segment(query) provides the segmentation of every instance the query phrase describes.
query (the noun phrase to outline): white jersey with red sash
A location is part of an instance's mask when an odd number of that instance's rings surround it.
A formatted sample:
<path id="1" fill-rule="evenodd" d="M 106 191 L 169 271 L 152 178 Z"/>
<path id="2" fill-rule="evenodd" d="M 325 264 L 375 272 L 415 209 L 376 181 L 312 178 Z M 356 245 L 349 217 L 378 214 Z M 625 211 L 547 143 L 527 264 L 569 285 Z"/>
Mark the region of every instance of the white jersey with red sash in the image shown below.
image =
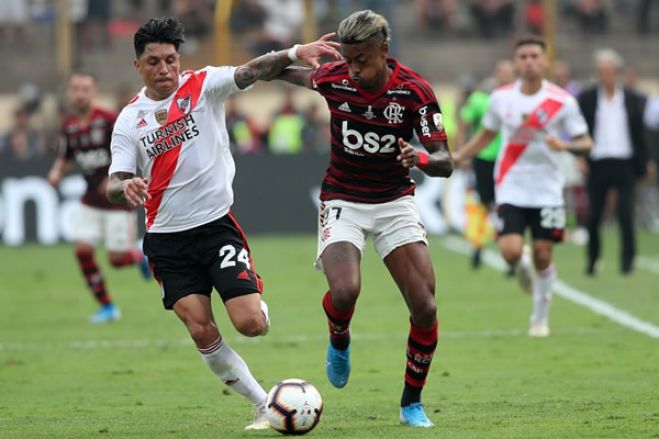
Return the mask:
<path id="1" fill-rule="evenodd" d="M 496 200 L 497 205 L 510 204 L 520 207 L 534 208 L 563 206 L 563 176 L 559 166 L 559 153 L 551 149 L 544 140 L 546 134 L 559 136 L 566 131 L 572 137 L 588 134 L 587 126 L 576 100 L 564 90 L 548 81 L 544 81 L 539 91 L 532 95 L 521 94 L 521 80 L 493 91 L 487 112 L 483 119 L 483 126 L 490 131 L 501 132 L 502 144 L 495 166 Z"/>
<path id="2" fill-rule="evenodd" d="M 233 93 L 240 90 L 234 80 L 235 67 L 207 67 L 198 71 L 186 71 L 181 74 L 178 89 L 169 98 L 159 101 L 150 100 L 143 89 L 123 110 L 116 121 L 111 141 L 112 159 L 109 173 L 128 172 L 135 174 L 138 169 L 144 177 L 148 178 L 149 192 L 152 198 L 145 203 L 147 231 L 156 233 L 175 232 L 186 230 L 208 223 L 225 215 L 233 202 L 232 182 L 235 174 L 235 164 L 229 148 L 229 140 L 225 125 L 224 100 Z"/>

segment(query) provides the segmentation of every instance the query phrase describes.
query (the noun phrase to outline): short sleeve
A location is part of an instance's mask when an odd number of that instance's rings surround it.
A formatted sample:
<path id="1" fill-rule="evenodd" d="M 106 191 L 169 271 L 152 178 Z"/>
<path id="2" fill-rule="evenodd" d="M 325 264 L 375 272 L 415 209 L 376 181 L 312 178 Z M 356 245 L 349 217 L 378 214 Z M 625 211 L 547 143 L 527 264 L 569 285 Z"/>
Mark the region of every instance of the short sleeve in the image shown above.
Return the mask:
<path id="1" fill-rule="evenodd" d="M 447 140 L 447 136 L 444 127 L 442 114 L 439 105 L 433 95 L 433 99 L 429 100 L 415 111 L 414 120 L 414 128 L 419 139 L 423 143 L 431 141 L 438 141 Z"/>
<path id="2" fill-rule="evenodd" d="M 235 81 L 235 72 L 237 68 L 232 66 L 215 67 L 209 66 L 201 70 L 206 72 L 205 87 L 205 92 L 213 94 L 216 99 L 225 100 L 232 94 L 243 90 L 239 88 Z M 244 91 L 250 88 L 248 87 Z"/>
<path id="3" fill-rule="evenodd" d="M 68 142 L 68 138 L 65 133 L 63 128 L 58 138 L 57 153 L 58 157 L 62 158 L 66 160 L 72 160 L 74 156 L 74 151 Z"/>
<path id="4" fill-rule="evenodd" d="M 565 132 L 573 138 L 581 136 L 588 133 L 588 126 L 576 100 L 572 97 L 569 97 L 565 102 L 565 110 L 562 123 Z"/>
<path id="5" fill-rule="evenodd" d="M 650 99 L 646 107 L 644 114 L 644 123 L 647 128 L 653 130 L 659 130 L 659 96 Z"/>
<path id="6" fill-rule="evenodd" d="M 307 87 L 310 89 L 322 94 L 322 89 L 318 86 L 319 81 L 320 83 L 320 78 L 322 78 L 327 70 L 327 66 L 326 68 L 325 65 L 320 65 L 319 67 L 315 68 L 309 76 Z"/>
<path id="7" fill-rule="evenodd" d="M 491 97 L 488 104 L 487 109 L 482 119 L 482 123 L 483 127 L 489 131 L 493 132 L 497 132 L 501 129 L 502 121 L 498 109 L 500 105 L 500 99 L 501 95 L 495 92 Z"/>
<path id="8" fill-rule="evenodd" d="M 430 84 L 424 80 L 421 80 L 416 83 L 416 94 L 418 98 L 419 105 L 414 110 L 413 128 L 422 144 L 431 141 L 439 141 L 446 140 L 447 136 L 444 127 L 442 113 L 433 90 Z"/>
<path id="9" fill-rule="evenodd" d="M 111 142 L 111 164 L 108 173 L 110 175 L 117 172 L 128 172 L 136 175 L 137 167 L 137 160 L 136 143 L 133 139 L 133 136 L 122 127 L 121 118 L 119 118 L 112 133 Z"/>
<path id="10" fill-rule="evenodd" d="M 75 151 L 73 145 L 71 145 L 69 141 L 69 137 L 67 132 L 68 126 L 65 121 L 60 127 L 57 148 L 57 157 L 67 160 L 73 160 Z"/>

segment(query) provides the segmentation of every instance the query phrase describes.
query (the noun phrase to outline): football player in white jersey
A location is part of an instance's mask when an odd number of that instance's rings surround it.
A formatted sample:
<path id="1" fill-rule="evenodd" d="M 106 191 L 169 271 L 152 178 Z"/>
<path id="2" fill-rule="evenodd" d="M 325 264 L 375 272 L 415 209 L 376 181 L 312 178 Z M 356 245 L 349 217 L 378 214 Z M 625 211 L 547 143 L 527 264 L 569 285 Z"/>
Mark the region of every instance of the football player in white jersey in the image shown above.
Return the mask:
<path id="1" fill-rule="evenodd" d="M 147 21 L 134 35 L 136 58 L 133 64 L 146 85 L 117 118 L 111 142 L 112 156 L 107 194 L 111 202 L 145 206 L 147 231 L 143 245 L 154 274 L 160 285 L 164 307 L 173 310 L 186 326 L 203 359 L 214 374 L 228 386 L 250 400 L 256 410 L 255 420 L 246 429 L 263 429 L 269 427 L 265 414 L 266 393 L 250 372 L 244 361 L 222 338 L 213 316 L 210 297 L 213 287 L 219 292 L 231 321 L 238 332 L 251 337 L 266 334 L 269 324 L 267 307 L 261 299 L 262 283 L 256 272 L 244 233 L 230 211 L 233 200 L 232 182 L 235 169 L 225 125 L 224 102 L 231 94 L 248 87 L 258 80 L 269 80 L 298 59 L 306 64 L 316 67 L 321 56 L 340 57 L 329 34 L 315 42 L 258 57 L 239 67 L 207 67 L 198 71 L 180 72 L 179 46 L 184 40 L 183 26 L 175 18 L 158 18 Z"/>
<path id="2" fill-rule="evenodd" d="M 544 79 L 548 63 L 545 41 L 539 37 L 529 36 L 516 41 L 514 53 L 514 63 L 520 79 L 493 92 L 487 112 L 483 120 L 483 129 L 457 151 L 455 158 L 461 162 L 471 157 L 491 142 L 501 131 L 502 143 L 495 166 L 495 195 L 498 217 L 498 241 L 503 258 L 514 267 L 523 289 L 533 293 L 533 306 L 528 335 L 538 337 L 549 336 L 549 309 L 556 272 L 552 259 L 552 244 L 563 240 L 565 221 L 562 174 L 559 168 L 559 151 L 569 151 L 576 154 L 587 154 L 592 146 L 586 123 L 575 99 L 564 90 Z M 527 227 L 531 229 L 534 276 L 531 270 L 531 258 L 524 249 L 524 233 Z M 566 141 L 561 138 L 561 132 L 568 132 L 572 140 Z"/>

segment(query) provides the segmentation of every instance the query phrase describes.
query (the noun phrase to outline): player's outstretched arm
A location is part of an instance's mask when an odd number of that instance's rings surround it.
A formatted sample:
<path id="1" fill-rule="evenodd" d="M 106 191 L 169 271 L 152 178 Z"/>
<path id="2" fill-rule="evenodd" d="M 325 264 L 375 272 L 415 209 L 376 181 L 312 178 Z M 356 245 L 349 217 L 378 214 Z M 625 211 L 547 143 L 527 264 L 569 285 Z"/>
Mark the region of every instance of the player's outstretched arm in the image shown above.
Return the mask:
<path id="1" fill-rule="evenodd" d="M 454 159 L 457 163 L 461 163 L 465 162 L 482 150 L 494 140 L 498 133 L 487 129 L 483 129 L 475 135 L 464 145 L 458 146 L 458 150 L 454 154 Z"/>
<path id="2" fill-rule="evenodd" d="M 298 60 L 303 63 L 314 68 L 318 66 L 320 58 L 327 56 L 337 59 L 342 58 L 337 50 L 341 44 L 330 40 L 336 35 L 332 33 L 325 35 L 318 40 L 314 42 L 302 45 L 295 45 L 290 49 L 266 54 L 252 60 L 237 68 L 234 76 L 237 85 L 242 89 L 246 88 L 258 80 L 263 80 L 268 81 L 277 78 L 289 65 Z"/>
<path id="3" fill-rule="evenodd" d="M 72 161 L 67 159 L 63 157 L 58 157 L 53 164 L 48 174 L 47 179 L 51 186 L 56 187 L 64 176 L 70 171 L 73 165 Z"/>
<path id="4" fill-rule="evenodd" d="M 545 135 L 545 140 L 550 148 L 556 151 L 567 151 L 577 155 L 587 155 L 592 148 L 592 140 L 589 134 L 583 134 L 583 135 L 575 137 L 571 141 L 567 142 L 556 136 L 550 135 Z"/>
<path id="5" fill-rule="evenodd" d="M 287 68 L 278 76 L 274 79 L 282 80 L 290 83 L 294 85 L 305 87 L 309 87 L 311 74 L 313 73 L 314 69 L 302 67 L 292 66 Z"/>
<path id="6" fill-rule="evenodd" d="M 106 196 L 109 201 L 116 204 L 129 204 L 134 207 L 144 204 L 145 201 L 151 198 L 148 192 L 148 181 L 129 172 L 116 172 L 111 175 L 107 184 L 106 191 Z"/>
<path id="7" fill-rule="evenodd" d="M 427 175 L 437 177 L 449 177 L 453 171 L 453 160 L 446 141 L 433 141 L 424 143 L 424 146 L 430 154 L 417 150 L 401 138 L 399 138 L 398 143 L 400 150 L 400 154 L 396 157 L 403 167 L 410 168 L 415 166 Z"/>

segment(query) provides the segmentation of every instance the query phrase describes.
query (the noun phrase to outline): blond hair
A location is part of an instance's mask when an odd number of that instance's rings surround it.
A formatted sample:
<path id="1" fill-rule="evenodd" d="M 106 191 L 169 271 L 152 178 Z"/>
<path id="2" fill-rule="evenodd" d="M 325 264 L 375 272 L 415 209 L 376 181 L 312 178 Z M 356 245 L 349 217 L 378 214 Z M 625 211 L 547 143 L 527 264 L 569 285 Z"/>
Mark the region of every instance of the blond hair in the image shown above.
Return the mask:
<path id="1" fill-rule="evenodd" d="M 363 10 L 354 13 L 341 21 L 338 28 L 337 34 L 341 42 L 345 44 L 350 44 L 359 43 L 377 35 L 380 35 L 384 41 L 389 41 L 391 34 L 389 24 L 384 17 L 370 10 Z"/>

